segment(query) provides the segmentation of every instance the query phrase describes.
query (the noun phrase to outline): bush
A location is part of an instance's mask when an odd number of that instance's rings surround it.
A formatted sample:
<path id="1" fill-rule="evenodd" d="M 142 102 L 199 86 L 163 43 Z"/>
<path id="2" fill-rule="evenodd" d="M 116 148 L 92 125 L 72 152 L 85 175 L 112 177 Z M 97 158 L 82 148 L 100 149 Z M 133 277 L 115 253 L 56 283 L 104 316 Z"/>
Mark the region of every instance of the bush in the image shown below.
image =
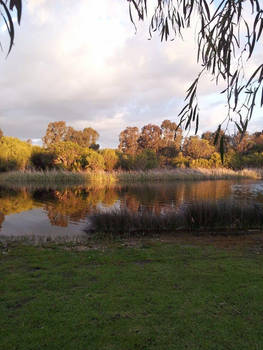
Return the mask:
<path id="1" fill-rule="evenodd" d="M 32 151 L 32 147 L 29 143 L 25 142 L 13 137 L 7 137 L 3 136 L 0 140 L 0 171 L 21 170 L 25 170 L 29 165 Z"/>
<path id="2" fill-rule="evenodd" d="M 81 158 L 81 165 L 84 170 L 89 170 L 93 171 L 104 170 L 105 166 L 104 159 L 102 155 L 93 150 L 89 148 L 85 148 L 82 153 Z"/>
<path id="3" fill-rule="evenodd" d="M 31 159 L 31 163 L 34 168 L 38 170 L 48 170 L 53 169 L 56 156 L 54 153 L 50 152 L 43 148 L 38 146 L 33 146 L 32 151 Z"/>
<path id="4" fill-rule="evenodd" d="M 197 159 L 191 159 L 189 163 L 189 166 L 192 168 L 207 168 L 207 169 L 211 168 L 215 168 L 222 167 L 222 164 L 220 154 L 216 152 L 215 152 L 211 155 L 210 159 L 201 158 Z"/>
<path id="5" fill-rule="evenodd" d="M 184 153 L 180 152 L 177 157 L 173 158 L 171 162 L 172 166 L 176 167 L 177 168 L 184 168 L 189 167 L 190 158 L 188 157 L 183 156 L 183 154 Z"/>
<path id="6" fill-rule="evenodd" d="M 54 155 L 53 163 L 57 168 L 61 168 L 65 170 L 81 170 L 81 155 L 83 150 L 84 149 L 75 143 L 69 141 L 65 142 L 61 141 L 54 144 L 51 144 L 48 148 L 48 153 Z"/>
<path id="7" fill-rule="evenodd" d="M 103 157 L 105 166 L 105 170 L 107 171 L 111 171 L 116 168 L 117 164 L 118 164 L 119 158 L 115 150 L 113 149 L 103 149 L 100 153 Z"/>
<path id="8" fill-rule="evenodd" d="M 185 139 L 183 146 L 183 150 L 185 155 L 188 156 L 192 159 L 197 159 L 202 158 L 209 159 L 211 156 L 215 151 L 215 147 L 209 144 L 209 141 L 208 141 L 204 139 L 200 139 L 199 136 L 192 136 L 190 137 Z"/>
<path id="9" fill-rule="evenodd" d="M 136 156 L 134 162 L 134 170 L 148 170 L 156 168 L 160 165 L 159 164 L 157 156 L 155 152 L 151 150 L 147 149 L 143 151 Z"/>
<path id="10" fill-rule="evenodd" d="M 120 152 L 118 152 L 118 159 L 119 157 L 118 167 L 122 168 L 121 169 L 129 171 L 134 169 L 134 166 L 135 156 L 129 154 L 125 154 Z"/>

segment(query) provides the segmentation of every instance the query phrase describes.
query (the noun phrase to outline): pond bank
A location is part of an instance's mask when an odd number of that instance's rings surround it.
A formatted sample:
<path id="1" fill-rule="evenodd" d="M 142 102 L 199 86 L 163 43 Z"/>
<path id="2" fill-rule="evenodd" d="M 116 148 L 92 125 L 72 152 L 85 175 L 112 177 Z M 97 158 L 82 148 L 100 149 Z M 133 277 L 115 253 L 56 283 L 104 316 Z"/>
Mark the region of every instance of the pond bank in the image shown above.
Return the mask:
<path id="1" fill-rule="evenodd" d="M 29 184 L 38 185 L 52 185 L 56 184 L 73 185 L 89 184 L 110 186 L 120 182 L 121 184 L 153 182 L 186 181 L 214 180 L 227 179 L 262 179 L 262 169 L 246 169 L 238 171 L 234 171 L 230 169 L 220 168 L 218 169 L 172 169 L 168 170 L 164 169 L 147 171 L 148 172 L 141 171 L 121 172 L 88 172 L 84 173 L 78 172 L 54 171 L 39 172 L 35 171 L 15 172 L 0 173 L 0 185 L 20 186 Z"/>
<path id="2" fill-rule="evenodd" d="M 212 247 L 210 242 L 201 247 L 186 240 L 180 242 L 172 241 L 167 237 L 164 241 L 142 240 L 110 243 L 99 245 L 48 245 L 37 247 L 13 244 L 1 248 L 0 263 L 1 284 L 0 347 L 7 350 L 18 348 L 24 350 L 40 348 L 59 349 L 114 349 L 180 350 L 184 349 L 221 350 L 225 349 L 254 350 L 263 348 L 263 336 L 261 327 L 263 287 L 262 269 L 263 257 L 261 250 L 255 251 L 239 247 L 224 250 Z"/>

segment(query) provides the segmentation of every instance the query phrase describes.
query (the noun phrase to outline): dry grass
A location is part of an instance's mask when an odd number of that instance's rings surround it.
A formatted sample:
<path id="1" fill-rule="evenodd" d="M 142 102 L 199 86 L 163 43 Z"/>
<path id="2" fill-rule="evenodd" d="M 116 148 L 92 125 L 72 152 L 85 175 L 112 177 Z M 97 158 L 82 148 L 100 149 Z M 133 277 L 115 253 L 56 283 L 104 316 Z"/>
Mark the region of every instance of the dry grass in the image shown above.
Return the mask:
<path id="1" fill-rule="evenodd" d="M 58 171 L 52 170 L 54 171 L 26 171 L 24 172 L 20 171 L 4 173 L 0 174 L 0 184 L 5 185 L 17 185 L 15 186 L 24 185 L 41 185 L 39 186 L 48 185 L 74 185 L 95 184 L 96 186 L 101 185 L 110 185 L 116 182 L 116 178 L 112 174 L 108 174 L 104 172 L 78 172 Z"/>
<path id="2" fill-rule="evenodd" d="M 127 183 L 134 182 L 160 182 L 164 181 L 187 180 L 193 181 L 198 180 L 208 180 L 231 179 L 239 179 L 243 178 L 256 179 L 261 179 L 263 174 L 261 169 L 247 169 L 236 171 L 229 169 L 222 168 L 214 169 L 200 169 L 187 169 L 157 170 L 153 170 L 146 172 L 135 171 L 131 172 L 121 172 L 116 175 L 119 181 Z"/>
<path id="3" fill-rule="evenodd" d="M 109 173 L 101 171 L 97 172 L 78 172 L 58 171 L 54 170 L 50 171 L 19 171 L 4 173 L 0 174 L 0 184 L 5 185 L 26 185 L 30 184 L 35 185 L 50 185 L 54 184 L 63 185 L 70 185 L 93 184 L 96 186 L 110 186 L 119 183 L 134 183 L 157 182 L 182 181 L 214 180 L 231 179 L 260 179 L 263 177 L 263 173 L 262 169 L 246 169 L 238 171 L 234 171 L 230 169 L 221 168 L 217 169 L 163 169 L 147 171 L 130 171 L 132 172 L 117 171 Z"/>

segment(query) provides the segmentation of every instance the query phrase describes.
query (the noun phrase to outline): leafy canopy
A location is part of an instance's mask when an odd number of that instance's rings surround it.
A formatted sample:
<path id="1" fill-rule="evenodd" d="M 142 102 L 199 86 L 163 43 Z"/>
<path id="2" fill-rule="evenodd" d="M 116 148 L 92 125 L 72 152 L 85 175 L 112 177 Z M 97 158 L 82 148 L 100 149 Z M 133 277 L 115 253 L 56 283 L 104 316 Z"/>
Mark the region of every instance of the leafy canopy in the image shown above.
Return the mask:
<path id="1" fill-rule="evenodd" d="M 209 72 L 217 83 L 221 81 L 225 82 L 225 91 L 228 107 L 228 111 L 225 121 L 234 121 L 240 133 L 244 134 L 247 128 L 248 123 L 252 116 L 257 99 L 262 108 L 263 102 L 263 63 L 259 64 L 250 75 L 246 75 L 245 69 L 248 61 L 252 59 L 256 52 L 257 43 L 262 43 L 263 21 L 263 0 L 158 0 L 154 1 L 144 0 L 128 0 L 130 19 L 136 27 L 135 18 L 144 21 L 148 15 L 149 7 L 154 7 L 149 24 L 149 33 L 158 32 L 162 41 L 183 36 L 183 30 L 193 24 L 198 19 L 198 26 L 196 39 L 198 44 L 197 59 L 201 67 L 200 72 L 187 91 L 184 106 L 180 113 L 180 125 L 184 124 L 186 129 L 191 128 L 192 123 L 195 122 L 195 130 L 197 134 L 199 121 L 199 111 L 197 95 L 198 85 L 201 77 L 205 72 Z M 218 134 L 222 128 L 219 124 Z"/>

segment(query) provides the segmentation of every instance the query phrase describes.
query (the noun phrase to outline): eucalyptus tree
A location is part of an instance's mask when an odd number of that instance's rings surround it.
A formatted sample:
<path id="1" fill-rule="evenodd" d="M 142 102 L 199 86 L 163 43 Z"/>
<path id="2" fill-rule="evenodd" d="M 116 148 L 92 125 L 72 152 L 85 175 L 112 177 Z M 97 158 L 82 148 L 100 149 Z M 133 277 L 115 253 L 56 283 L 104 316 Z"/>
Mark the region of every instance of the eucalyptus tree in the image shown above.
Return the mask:
<path id="1" fill-rule="evenodd" d="M 130 18 L 135 26 L 137 19 L 144 21 L 149 17 L 149 32 L 151 37 L 154 32 L 159 33 L 161 40 L 173 40 L 177 38 L 183 38 L 185 28 L 190 27 L 197 24 L 196 40 L 198 45 L 196 59 L 200 64 L 200 71 L 186 92 L 185 104 L 179 115 L 180 119 L 179 125 L 184 125 L 185 129 L 190 129 L 193 123 L 197 134 L 199 122 L 198 87 L 201 77 L 208 72 L 214 78 L 216 83 L 223 82 L 225 86 L 224 91 L 228 107 L 225 122 L 233 121 L 239 132 L 245 134 L 248 123 L 252 116 L 256 102 L 262 107 L 263 103 L 263 62 L 259 62 L 256 67 L 247 75 L 246 68 L 255 56 L 259 45 L 262 51 L 263 21 L 263 0 L 157 0 L 153 1 L 145 0 L 128 0 Z M 225 142 L 221 136 L 222 146 Z M 218 134 L 221 128 L 221 123 L 218 128 Z M 149 15 L 150 10 L 154 11 Z"/>
<path id="2" fill-rule="evenodd" d="M 160 149 L 162 142 L 162 129 L 157 125 L 151 124 L 147 124 L 141 129 L 141 133 L 139 138 L 138 139 L 138 145 L 141 150 L 144 149 L 148 149 L 153 151 L 156 152 Z"/>
<path id="3" fill-rule="evenodd" d="M 127 127 L 122 131 L 119 136 L 119 144 L 118 149 L 122 152 L 126 154 L 135 155 L 138 149 L 138 140 L 140 136 L 139 128 L 135 127 Z"/>

